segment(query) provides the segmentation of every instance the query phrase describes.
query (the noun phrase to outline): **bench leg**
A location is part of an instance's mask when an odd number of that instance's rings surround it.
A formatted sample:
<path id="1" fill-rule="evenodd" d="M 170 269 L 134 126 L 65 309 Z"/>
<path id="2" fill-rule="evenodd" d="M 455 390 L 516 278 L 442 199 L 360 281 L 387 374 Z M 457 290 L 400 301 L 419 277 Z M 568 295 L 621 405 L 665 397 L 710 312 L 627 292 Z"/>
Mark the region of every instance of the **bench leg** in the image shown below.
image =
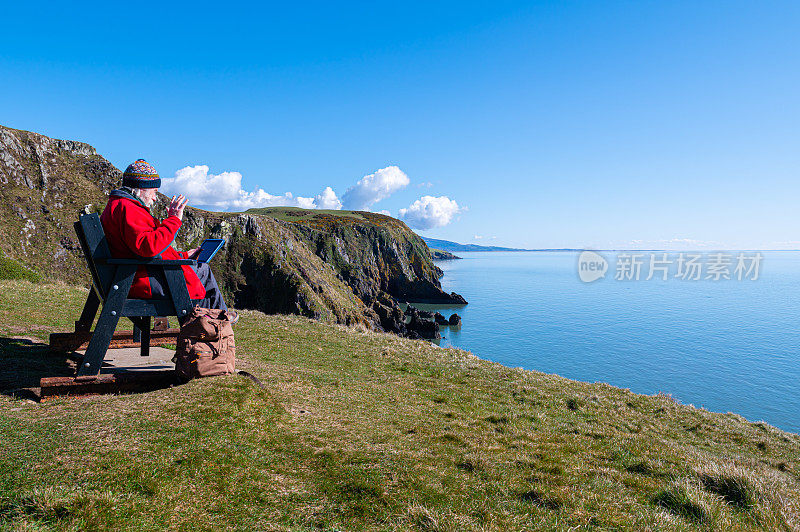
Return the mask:
<path id="1" fill-rule="evenodd" d="M 134 326 L 133 333 L 133 341 L 140 344 L 140 352 L 141 356 L 149 356 L 151 329 L 151 316 L 140 316 L 138 317 L 129 317 Z"/>
<path id="2" fill-rule="evenodd" d="M 150 333 L 151 317 L 147 316 L 142 318 L 143 324 L 141 331 L 140 338 L 141 345 L 140 352 L 141 356 L 149 356 L 150 352 Z"/>
<path id="3" fill-rule="evenodd" d="M 117 268 L 111 288 L 102 309 L 85 355 L 78 368 L 77 377 L 98 375 L 115 330 L 122 313 L 123 307 L 132 283 L 136 267 L 125 265 Z"/>
<path id="4" fill-rule="evenodd" d="M 98 375 L 120 317 L 122 305 L 116 308 L 108 304 L 108 301 L 101 312 L 100 317 L 93 333 L 85 354 L 78 369 L 77 376 L 81 376 Z"/>
<path id="5" fill-rule="evenodd" d="M 86 332 L 90 331 L 99 307 L 100 301 L 99 297 L 98 297 L 94 287 L 92 285 L 81 315 L 75 325 L 76 331 Z"/>

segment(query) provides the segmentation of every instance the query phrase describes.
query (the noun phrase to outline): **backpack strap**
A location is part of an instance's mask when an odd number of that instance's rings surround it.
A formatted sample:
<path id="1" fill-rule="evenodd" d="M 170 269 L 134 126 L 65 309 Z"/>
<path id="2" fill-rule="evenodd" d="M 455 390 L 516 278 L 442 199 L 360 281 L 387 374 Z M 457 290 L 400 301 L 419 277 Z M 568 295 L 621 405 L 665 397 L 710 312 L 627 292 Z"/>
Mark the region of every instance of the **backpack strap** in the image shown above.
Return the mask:
<path id="1" fill-rule="evenodd" d="M 249 379 L 262 389 L 266 389 L 266 387 L 257 377 L 246 371 L 240 370 L 236 370 L 235 373 L 239 375 Z"/>

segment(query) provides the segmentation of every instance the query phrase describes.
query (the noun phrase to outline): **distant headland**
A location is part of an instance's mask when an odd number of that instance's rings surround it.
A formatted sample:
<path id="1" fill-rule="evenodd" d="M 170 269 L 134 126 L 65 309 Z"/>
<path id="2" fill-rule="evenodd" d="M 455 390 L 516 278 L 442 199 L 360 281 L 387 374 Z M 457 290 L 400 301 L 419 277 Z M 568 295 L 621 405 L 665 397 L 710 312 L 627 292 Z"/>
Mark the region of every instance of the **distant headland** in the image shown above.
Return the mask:
<path id="1" fill-rule="evenodd" d="M 422 236 L 422 238 L 430 248 L 450 252 L 530 252 L 535 251 L 539 252 L 546 251 L 582 251 L 582 249 L 576 248 L 558 248 L 536 249 L 513 248 L 497 246 L 484 246 L 473 244 L 463 244 L 446 240 L 436 239 Z"/>

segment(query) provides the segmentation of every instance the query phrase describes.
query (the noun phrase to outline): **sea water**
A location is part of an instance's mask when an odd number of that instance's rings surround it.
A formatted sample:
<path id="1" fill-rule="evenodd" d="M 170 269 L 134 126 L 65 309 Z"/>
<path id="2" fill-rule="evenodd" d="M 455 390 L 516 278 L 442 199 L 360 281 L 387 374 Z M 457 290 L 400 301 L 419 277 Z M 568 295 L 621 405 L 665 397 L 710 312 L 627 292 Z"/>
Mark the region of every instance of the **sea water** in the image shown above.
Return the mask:
<path id="1" fill-rule="evenodd" d="M 441 345 L 468 349 L 479 357 L 514 367 L 536 370 L 588 382 L 603 382 L 644 394 L 665 393 L 684 403 L 718 412 L 735 412 L 754 422 L 761 420 L 790 432 L 800 431 L 800 252 L 763 252 L 757 279 L 708 280 L 704 270 L 700 281 L 675 278 L 675 265 L 664 281 L 660 273 L 647 281 L 649 253 L 644 253 L 640 279 L 615 280 L 615 258 L 619 263 L 618 253 L 603 253 L 610 263 L 606 277 L 587 284 L 578 277 L 578 252 L 498 252 L 494 253 L 458 253 L 463 259 L 436 262 L 444 271 L 442 288 L 462 294 L 470 304 L 461 307 L 418 305 L 439 310 L 447 317 L 454 311 L 463 317 L 461 329 L 443 327 Z M 677 260 L 677 252 L 667 258 Z"/>

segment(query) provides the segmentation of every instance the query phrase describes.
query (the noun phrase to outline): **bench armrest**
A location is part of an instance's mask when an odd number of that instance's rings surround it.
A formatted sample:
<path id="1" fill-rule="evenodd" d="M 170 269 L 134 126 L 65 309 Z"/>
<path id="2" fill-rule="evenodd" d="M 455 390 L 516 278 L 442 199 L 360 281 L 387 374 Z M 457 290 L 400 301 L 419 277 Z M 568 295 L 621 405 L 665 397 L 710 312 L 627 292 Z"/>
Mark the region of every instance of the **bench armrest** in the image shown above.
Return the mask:
<path id="1" fill-rule="evenodd" d="M 196 266 L 196 261 L 192 259 L 186 259 L 166 260 L 151 258 L 153 259 L 136 259 L 114 258 L 108 259 L 95 259 L 95 262 L 99 264 L 118 265 L 132 265 L 155 266 L 170 266 L 187 265 Z"/>

